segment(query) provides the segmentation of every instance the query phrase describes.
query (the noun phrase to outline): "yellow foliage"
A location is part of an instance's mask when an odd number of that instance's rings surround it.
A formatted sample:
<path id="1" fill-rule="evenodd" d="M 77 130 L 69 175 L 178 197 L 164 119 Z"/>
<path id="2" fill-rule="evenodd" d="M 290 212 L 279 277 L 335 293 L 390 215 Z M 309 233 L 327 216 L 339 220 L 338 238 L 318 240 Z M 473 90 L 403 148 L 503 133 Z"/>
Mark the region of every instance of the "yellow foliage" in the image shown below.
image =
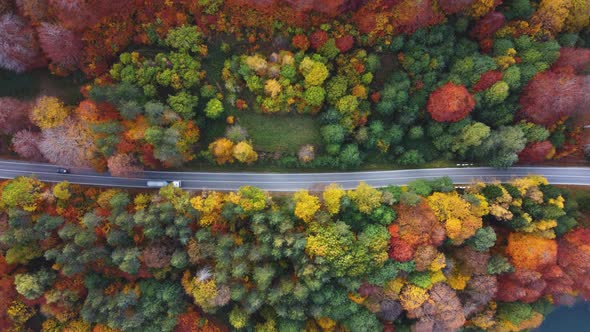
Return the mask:
<path id="1" fill-rule="evenodd" d="M 267 61 L 259 55 L 257 54 L 253 56 L 247 56 L 245 62 L 248 67 L 253 70 L 259 75 L 265 74 L 264 73 L 267 67 Z"/>
<path id="2" fill-rule="evenodd" d="M 322 317 L 318 319 L 317 318 L 317 323 L 325 332 L 330 331 L 334 331 L 334 330 L 336 326 L 336 322 L 333 320 L 327 317 Z"/>
<path id="3" fill-rule="evenodd" d="M 381 205 L 382 192 L 370 186 L 366 182 L 361 182 L 356 188 L 355 190 L 349 190 L 347 193 L 348 197 L 356 204 L 360 212 L 368 214 Z"/>
<path id="4" fill-rule="evenodd" d="M 490 214 L 495 217 L 502 220 L 512 220 L 513 216 L 512 212 L 511 212 L 505 208 L 498 204 L 493 204 L 490 208 Z"/>
<path id="5" fill-rule="evenodd" d="M 340 209 L 340 205 L 341 199 L 345 194 L 345 192 L 342 187 L 336 184 L 331 184 L 327 187 L 326 187 L 322 195 L 323 201 L 324 199 L 324 204 L 329 213 L 333 215 L 338 213 Z"/>
<path id="6" fill-rule="evenodd" d="M 69 115 L 72 109 L 65 106 L 58 98 L 45 96 L 38 99 L 32 111 L 31 119 L 39 128 L 46 129 L 56 127 L 62 124 Z"/>
<path id="7" fill-rule="evenodd" d="M 366 299 L 366 297 L 363 297 L 357 294 L 352 293 L 348 293 L 348 298 L 352 301 L 358 304 L 362 304 Z"/>
<path id="8" fill-rule="evenodd" d="M 441 270 L 439 270 L 437 271 L 431 272 L 429 273 L 432 284 L 437 284 L 435 283 L 443 282 L 447 280 L 446 276 L 443 274 Z"/>
<path id="9" fill-rule="evenodd" d="M 307 190 L 303 190 L 295 193 L 293 197 L 296 204 L 294 213 L 297 217 L 301 219 L 305 222 L 310 222 L 313 218 L 315 214 L 320 208 L 319 197 L 309 194 Z"/>
<path id="10" fill-rule="evenodd" d="M 60 200 L 67 200 L 71 197 L 71 193 L 69 189 L 69 182 L 65 181 L 55 185 L 53 188 L 53 195 Z"/>
<path id="11" fill-rule="evenodd" d="M 479 194 L 475 194 L 475 197 L 478 199 L 479 203 L 478 205 L 472 204 L 471 209 L 472 214 L 478 217 L 481 217 L 485 215 L 489 214 L 489 204 L 484 196 Z"/>
<path id="12" fill-rule="evenodd" d="M 265 86 L 265 92 L 271 96 L 273 98 L 274 98 L 281 92 L 282 88 L 279 82 L 275 79 L 270 79 L 266 81 Z"/>
<path id="13" fill-rule="evenodd" d="M 564 28 L 566 19 L 569 15 L 569 11 L 572 5 L 573 0 L 541 0 L 538 9 L 530 20 L 535 24 L 539 24 L 546 30 L 553 34 L 561 32 Z"/>
<path id="14" fill-rule="evenodd" d="M 234 160 L 233 153 L 234 144 L 229 139 L 225 138 L 220 138 L 212 142 L 209 146 L 209 151 L 213 156 L 216 162 L 221 165 L 227 163 L 233 163 Z"/>
<path id="15" fill-rule="evenodd" d="M 137 195 L 134 199 L 135 210 L 137 211 L 145 209 L 148 205 L 151 200 L 151 195 L 145 194 L 142 193 L 142 194 Z"/>
<path id="16" fill-rule="evenodd" d="M 456 192 L 446 193 L 435 192 L 427 198 L 427 202 L 432 209 L 439 221 L 444 222 L 447 235 L 455 244 L 460 244 L 468 238 L 474 235 L 477 230 L 482 227 L 482 222 L 481 218 L 472 214 L 471 205 L 460 197 Z"/>
<path id="17" fill-rule="evenodd" d="M 251 145 L 244 141 L 237 143 L 233 148 L 233 157 L 239 161 L 243 163 L 250 164 L 254 162 L 258 159 L 258 155 L 253 149 Z"/>
<path id="18" fill-rule="evenodd" d="M 471 278 L 471 276 L 469 275 L 462 274 L 458 269 L 454 269 L 450 276 L 448 277 L 447 282 L 449 286 L 453 289 L 458 290 L 462 290 L 466 288 L 467 283 Z"/>
<path id="19" fill-rule="evenodd" d="M 400 301 L 403 308 L 408 311 L 413 310 L 418 308 L 427 300 L 429 296 L 426 289 L 420 287 L 412 284 L 406 284 L 402 290 L 400 296 Z"/>
<path id="20" fill-rule="evenodd" d="M 61 331 L 63 332 L 88 332 L 92 331 L 92 328 L 90 324 L 80 319 L 78 319 L 68 322 L 67 326 Z"/>
<path id="21" fill-rule="evenodd" d="M 526 195 L 527 191 L 532 187 L 536 187 L 542 184 L 547 186 L 548 182 L 547 179 L 541 176 L 526 176 L 528 177 L 518 178 L 509 183 L 518 188 L 522 195 Z"/>
<path id="22" fill-rule="evenodd" d="M 200 280 L 196 277 L 191 277 L 190 273 L 187 269 L 184 274 L 181 283 L 186 293 L 193 297 L 195 303 L 206 311 L 215 308 L 215 303 L 214 301 L 217 296 L 218 292 L 216 284 L 214 279 L 212 278 L 205 280 Z"/>
<path id="23" fill-rule="evenodd" d="M 366 99 L 367 97 L 367 90 L 364 86 L 359 84 L 359 85 L 354 86 L 351 91 L 351 94 L 361 99 Z"/>
<path id="24" fill-rule="evenodd" d="M 386 283 L 384 288 L 384 292 L 387 297 L 395 300 L 398 298 L 405 283 L 404 279 L 403 279 L 399 277 L 398 278 L 391 280 Z"/>
<path id="25" fill-rule="evenodd" d="M 566 18 L 565 25 L 565 29 L 569 32 L 577 32 L 590 25 L 590 1 L 586 0 L 572 0 L 570 9 L 569 14 Z"/>
<path id="26" fill-rule="evenodd" d="M 429 269 L 430 271 L 434 272 L 442 270 L 446 265 L 446 259 L 444 253 L 440 252 L 439 252 L 435 258 L 431 263 Z"/>
<path id="27" fill-rule="evenodd" d="M 552 199 L 549 199 L 548 203 L 556 206 L 562 209 L 564 209 L 564 202 L 565 202 L 564 198 L 560 195 L 556 199 L 550 198 Z"/>
<path id="28" fill-rule="evenodd" d="M 193 197 L 190 201 L 191 205 L 198 211 L 202 213 L 199 220 L 199 224 L 204 227 L 212 225 L 217 220 L 221 219 L 220 212 L 222 206 L 224 202 L 224 198 L 222 193 L 216 192 L 210 192 L 205 198 L 202 196 L 197 196 Z"/>
<path id="29" fill-rule="evenodd" d="M 495 0 L 476 0 L 467 11 L 468 15 L 469 15 L 474 18 L 479 18 L 483 16 L 488 13 L 491 9 L 493 9 L 495 2 Z"/>
<path id="30" fill-rule="evenodd" d="M 20 326 L 24 325 L 27 321 L 35 315 L 35 310 L 27 306 L 20 301 L 13 301 L 10 305 L 6 311 L 7 314 L 14 324 Z"/>

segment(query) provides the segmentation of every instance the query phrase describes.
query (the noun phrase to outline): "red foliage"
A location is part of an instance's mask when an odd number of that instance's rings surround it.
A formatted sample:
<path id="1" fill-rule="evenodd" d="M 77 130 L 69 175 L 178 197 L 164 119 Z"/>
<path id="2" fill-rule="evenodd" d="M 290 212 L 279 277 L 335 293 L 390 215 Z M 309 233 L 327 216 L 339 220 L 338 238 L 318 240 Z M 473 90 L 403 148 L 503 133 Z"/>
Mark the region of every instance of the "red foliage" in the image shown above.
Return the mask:
<path id="1" fill-rule="evenodd" d="M 350 35 L 347 35 L 340 37 L 335 40 L 336 47 L 338 48 L 341 53 L 343 53 L 349 50 L 353 47 L 354 43 L 354 38 Z"/>
<path id="2" fill-rule="evenodd" d="M 538 163 L 548 158 L 554 150 L 554 148 L 550 141 L 546 140 L 545 141 L 532 143 L 528 144 L 519 154 L 519 161 L 522 163 Z"/>
<path id="3" fill-rule="evenodd" d="M 22 72 L 32 69 L 46 66 L 47 63 L 40 51 L 35 35 L 34 31 L 23 18 L 12 14 L 6 14 L 0 17 L 0 36 L 3 36 L 0 40 L 0 67 L 17 72 Z"/>
<path id="4" fill-rule="evenodd" d="M 8 308 L 17 295 L 14 285 L 13 280 L 10 276 L 5 278 L 0 278 L 0 308 L 4 308 L 0 312 L 0 330 L 7 331 L 10 326 L 12 321 L 8 316 L 6 308 Z"/>
<path id="5" fill-rule="evenodd" d="M 566 67 L 558 70 L 539 73 L 532 79 L 524 89 L 519 101 L 521 105 L 521 115 L 525 118 L 534 123 L 549 126 L 557 122 L 562 118 L 568 117 L 573 114 L 578 110 L 587 109 L 590 105 L 590 78 L 583 76 L 576 76 L 571 69 Z"/>
<path id="6" fill-rule="evenodd" d="M 473 86 L 472 91 L 474 93 L 480 92 L 485 90 L 492 86 L 495 83 L 499 81 L 503 78 L 503 73 L 498 71 L 491 70 L 484 73 L 480 76 L 480 78 L 477 83 Z"/>
<path id="7" fill-rule="evenodd" d="M 412 259 L 415 251 L 419 246 L 432 246 L 436 247 L 441 245 L 445 237 L 445 231 L 443 226 L 439 223 L 429 205 L 424 201 L 414 207 L 410 206 L 400 205 L 397 209 L 398 218 L 396 222 L 388 227 L 389 232 L 391 236 L 390 243 L 391 243 L 389 254 L 391 258 L 400 261 L 408 261 Z"/>
<path id="8" fill-rule="evenodd" d="M 10 97 L 2 97 L 0 100 L 0 132 L 9 135 L 16 133 L 16 132 L 32 125 L 28 117 L 30 111 L 32 107 L 32 103 L 28 101 L 24 101 Z"/>
<path id="9" fill-rule="evenodd" d="M 322 30 L 317 30 L 311 34 L 310 37 L 310 41 L 311 47 L 317 50 L 323 46 L 327 41 L 328 39 L 328 33 Z"/>
<path id="10" fill-rule="evenodd" d="M 216 320 L 205 317 L 200 313 L 192 306 L 184 313 L 178 315 L 177 320 L 177 324 L 175 328 L 174 327 L 174 332 L 193 332 L 197 331 L 202 332 L 225 332 L 230 330 L 228 328 L 218 323 Z"/>
<path id="11" fill-rule="evenodd" d="M 578 74 L 582 73 L 589 68 L 590 62 L 590 50 L 583 48 L 560 48 L 560 56 L 558 60 L 554 63 L 552 69 L 555 69 L 561 67 L 572 67 L 574 71 Z"/>
<path id="12" fill-rule="evenodd" d="M 318 0 L 286 0 L 286 3 L 290 5 L 295 11 L 304 12 L 306 12 L 314 8 L 314 3 Z"/>
<path id="13" fill-rule="evenodd" d="M 474 0 L 439 0 L 439 4 L 441 8 L 445 11 L 445 13 L 450 15 L 451 14 L 457 13 L 464 10 L 474 3 L 476 1 Z"/>
<path id="14" fill-rule="evenodd" d="M 456 85 L 451 82 L 449 82 L 431 93 L 427 105 L 427 110 L 435 121 L 442 122 L 456 122 L 466 117 L 475 106 L 475 100 L 463 85 Z"/>
<path id="15" fill-rule="evenodd" d="M 503 14 L 499 12 L 490 12 L 477 22 L 473 28 L 470 32 L 470 36 L 478 40 L 482 40 L 486 38 L 490 37 L 506 23 L 506 20 Z"/>
<path id="16" fill-rule="evenodd" d="M 15 152 L 21 157 L 27 160 L 38 161 L 43 161 L 45 160 L 37 145 L 41 139 L 41 134 L 37 132 L 33 132 L 28 130 L 21 130 L 14 135 L 12 139 L 12 147 Z"/>
<path id="17" fill-rule="evenodd" d="M 542 296 L 547 284 L 542 278 L 542 273 L 540 272 L 517 268 L 514 273 L 503 274 L 498 277 L 498 291 L 496 299 L 500 301 L 509 302 L 520 301 L 528 303 L 531 303 L 537 300 Z"/>
<path id="18" fill-rule="evenodd" d="M 410 34 L 421 28 L 428 26 L 437 24 L 442 22 L 446 18 L 443 14 L 437 11 L 435 5 L 432 0 L 405 0 L 394 7 L 394 25 L 403 33 Z"/>
<path id="19" fill-rule="evenodd" d="M 18 8 L 19 12 L 22 15 L 26 17 L 33 22 L 39 22 L 44 21 L 48 13 L 48 7 L 47 0 L 16 0 L 16 4 Z"/>
<path id="20" fill-rule="evenodd" d="M 315 0 L 314 3 L 314 9 L 319 12 L 331 17 L 341 14 L 344 7 L 343 5 L 347 2 L 355 2 L 348 0 Z"/>
<path id="21" fill-rule="evenodd" d="M 78 64 L 82 57 L 82 49 L 83 45 L 79 36 L 73 32 L 58 25 L 43 22 L 37 29 L 41 46 L 44 52 L 51 61 L 67 69 L 74 69 Z"/>
<path id="22" fill-rule="evenodd" d="M 292 42 L 293 46 L 303 51 L 305 51 L 309 48 L 310 44 L 310 43 L 309 39 L 304 35 L 302 34 L 298 34 L 293 37 Z"/>
<path id="23" fill-rule="evenodd" d="M 568 233 L 561 238 L 559 242 L 558 257 L 558 264 L 563 270 L 574 282 L 574 287 L 586 300 L 590 299 L 590 278 L 587 277 L 590 275 L 590 229 L 582 229 L 580 228 Z"/>

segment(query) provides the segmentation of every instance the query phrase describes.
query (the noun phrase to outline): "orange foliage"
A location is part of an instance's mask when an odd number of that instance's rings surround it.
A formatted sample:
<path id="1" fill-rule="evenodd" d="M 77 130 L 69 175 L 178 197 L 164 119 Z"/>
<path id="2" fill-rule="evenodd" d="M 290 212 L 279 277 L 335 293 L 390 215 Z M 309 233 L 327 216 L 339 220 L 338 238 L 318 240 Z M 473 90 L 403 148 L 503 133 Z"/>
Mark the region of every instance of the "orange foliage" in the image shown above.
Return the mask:
<path id="1" fill-rule="evenodd" d="M 463 85 L 456 85 L 453 83 L 449 82 L 431 93 L 428 101 L 427 108 L 428 111 L 434 120 L 440 122 L 456 122 L 464 118 L 472 111 L 475 106 L 475 100 Z"/>
<path id="2" fill-rule="evenodd" d="M 555 264 L 557 259 L 557 242 L 554 240 L 543 238 L 533 235 L 522 233 L 513 233 L 508 234 L 508 244 L 506 251 L 511 258 L 513 265 L 517 268 L 521 268 L 531 270 L 539 270 L 545 266 Z"/>
<path id="3" fill-rule="evenodd" d="M 445 231 L 443 227 L 437 220 L 433 212 L 426 202 L 423 201 L 415 207 L 409 206 L 401 205 L 396 209 L 398 216 L 396 222 L 388 227 L 391 237 L 390 241 L 391 245 L 389 254 L 391 258 L 400 261 L 407 261 L 412 259 L 415 251 L 419 246 L 430 245 L 437 247 L 441 245 L 445 237 Z"/>

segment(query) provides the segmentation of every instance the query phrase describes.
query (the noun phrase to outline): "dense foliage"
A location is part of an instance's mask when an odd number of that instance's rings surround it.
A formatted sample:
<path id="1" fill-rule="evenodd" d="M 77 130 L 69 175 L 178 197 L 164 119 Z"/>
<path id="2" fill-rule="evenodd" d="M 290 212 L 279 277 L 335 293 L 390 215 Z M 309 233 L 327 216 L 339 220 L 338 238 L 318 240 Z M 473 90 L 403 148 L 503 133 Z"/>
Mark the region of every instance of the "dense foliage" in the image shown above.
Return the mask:
<path id="1" fill-rule="evenodd" d="M 114 189 L 103 190 L 64 183 L 50 185 L 23 176 L 0 184 L 0 327 L 16 331 L 42 322 L 38 330 L 115 331 L 224 331 L 230 328 L 259 331 L 334 330 L 341 327 L 353 331 L 374 331 L 411 328 L 426 331 L 476 330 L 515 331 L 537 327 L 553 306 L 568 302 L 575 296 L 589 297 L 589 230 L 577 225 L 577 206 L 566 191 L 550 185 L 541 177 L 520 178 L 508 183 L 475 183 L 458 192 L 448 178 L 414 181 L 406 187 L 373 188 L 363 183 L 351 191 L 332 184 L 319 195 L 305 191 L 274 197 L 255 187 L 244 187 L 233 193 L 204 192 L 193 195 L 171 185 L 156 192 L 133 192 Z"/>
<path id="2" fill-rule="evenodd" d="M 0 67 L 20 72 L 46 66 L 59 76 L 81 70 L 91 81 L 80 89 L 86 99 L 77 105 L 64 105 L 40 95 L 36 105 L 12 99 L 0 100 L 0 130 L 12 140 L 12 150 L 22 158 L 75 164 L 110 170 L 115 175 L 129 174 L 145 168 L 179 167 L 194 162 L 257 164 L 283 167 L 352 168 L 367 164 L 410 166 L 439 161 L 475 162 L 504 168 L 517 162 L 536 163 L 577 153 L 580 149 L 579 132 L 571 119 L 590 106 L 590 82 L 588 78 L 590 6 L 587 1 L 472 0 L 462 1 L 319 0 L 311 1 L 276 0 L 122 1 L 108 5 L 103 1 L 11 0 L 0 8 Z M 257 129 L 251 122 L 281 118 L 288 133 L 280 148 L 270 148 L 278 131 Z M 313 120 L 302 128 L 295 124 L 296 116 Z M 309 134 L 315 138 L 311 142 L 300 137 Z M 263 118 L 251 117 L 255 113 L 265 114 Z"/>

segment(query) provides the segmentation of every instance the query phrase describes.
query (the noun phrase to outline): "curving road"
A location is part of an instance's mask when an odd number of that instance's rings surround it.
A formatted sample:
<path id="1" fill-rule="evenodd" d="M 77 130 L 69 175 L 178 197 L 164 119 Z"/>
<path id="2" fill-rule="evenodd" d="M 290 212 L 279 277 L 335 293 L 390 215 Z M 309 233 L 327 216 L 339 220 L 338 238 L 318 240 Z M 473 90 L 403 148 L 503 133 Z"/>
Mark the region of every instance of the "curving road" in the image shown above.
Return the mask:
<path id="1" fill-rule="evenodd" d="M 181 180 L 183 188 L 191 190 L 200 190 L 205 189 L 225 191 L 235 190 L 242 186 L 251 185 L 270 191 L 296 191 L 301 189 L 318 190 L 331 183 L 337 183 L 346 189 L 355 188 L 361 180 L 375 187 L 383 187 L 389 185 L 403 185 L 420 178 L 427 179 L 448 176 L 457 184 L 466 184 L 478 180 L 488 181 L 499 180 L 503 181 L 532 174 L 541 175 L 547 178 L 550 183 L 557 184 L 580 185 L 590 185 L 590 167 L 513 167 L 505 170 L 485 167 L 417 169 L 386 171 L 325 173 L 256 173 L 246 172 L 242 173 L 206 172 L 165 172 L 146 171 L 137 178 L 129 178 L 113 177 L 106 173 L 98 173 L 90 169 L 76 168 L 70 168 L 71 174 L 58 174 L 56 170 L 60 167 L 50 164 L 0 160 L 0 178 L 8 179 L 20 176 L 34 176 L 43 181 L 50 182 L 60 182 L 66 180 L 72 183 L 101 186 L 118 187 L 146 188 L 146 180 Z"/>

